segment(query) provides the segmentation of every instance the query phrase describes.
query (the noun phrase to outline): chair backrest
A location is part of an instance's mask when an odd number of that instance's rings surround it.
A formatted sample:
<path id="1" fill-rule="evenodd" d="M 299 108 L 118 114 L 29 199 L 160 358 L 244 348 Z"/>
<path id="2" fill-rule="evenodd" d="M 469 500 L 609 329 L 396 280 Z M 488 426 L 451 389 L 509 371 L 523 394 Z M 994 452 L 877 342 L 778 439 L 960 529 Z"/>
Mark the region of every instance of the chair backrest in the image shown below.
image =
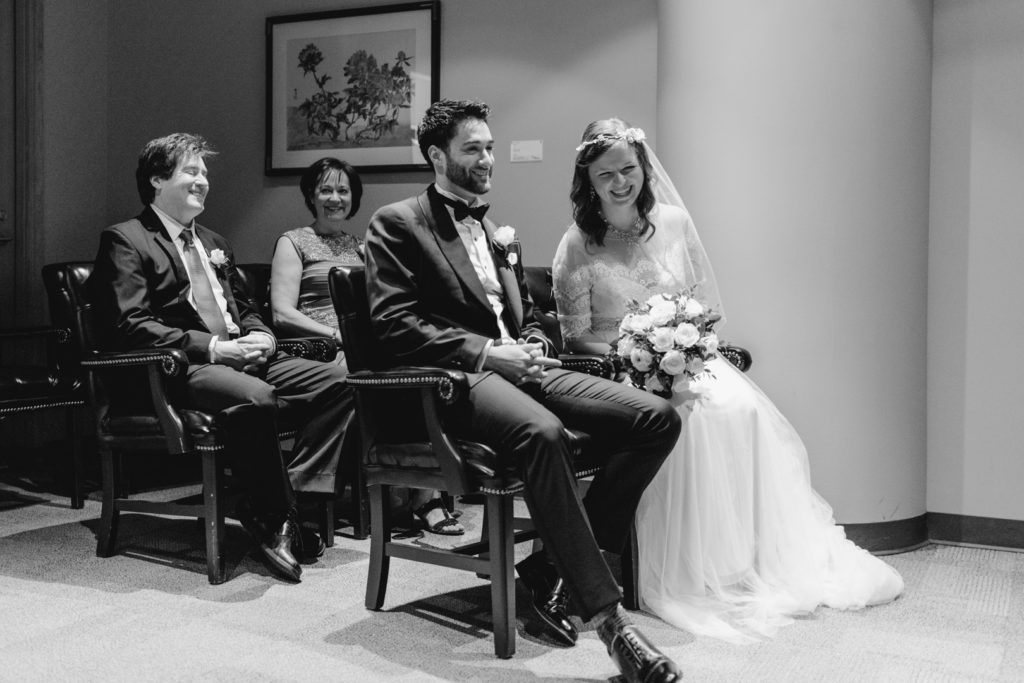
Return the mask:
<path id="1" fill-rule="evenodd" d="M 329 287 L 339 325 L 346 362 L 350 371 L 386 369 L 388 365 L 372 330 L 366 286 L 366 275 L 363 267 L 344 268 L 336 266 L 331 269 L 329 275 Z"/>
<path id="2" fill-rule="evenodd" d="M 52 323 L 56 327 L 65 328 L 71 331 L 72 342 L 69 346 L 70 361 L 77 365 L 82 358 L 98 350 L 100 337 L 92 304 L 89 298 L 86 283 L 93 270 L 93 264 L 90 260 L 47 264 L 42 268 L 42 275 L 48 298 Z"/>
<path id="3" fill-rule="evenodd" d="M 271 264 L 267 263 L 249 263 L 236 265 L 236 272 L 249 297 L 248 304 L 253 307 L 267 324 L 271 324 L 272 318 L 270 300 L 270 286 Z"/>
<path id="4" fill-rule="evenodd" d="M 557 308 L 553 292 L 553 284 L 551 266 L 525 266 L 524 271 L 524 276 L 527 287 L 535 306 L 534 315 L 535 320 L 540 323 L 545 334 L 554 344 L 557 351 L 561 352 L 563 344 L 557 314 Z"/>

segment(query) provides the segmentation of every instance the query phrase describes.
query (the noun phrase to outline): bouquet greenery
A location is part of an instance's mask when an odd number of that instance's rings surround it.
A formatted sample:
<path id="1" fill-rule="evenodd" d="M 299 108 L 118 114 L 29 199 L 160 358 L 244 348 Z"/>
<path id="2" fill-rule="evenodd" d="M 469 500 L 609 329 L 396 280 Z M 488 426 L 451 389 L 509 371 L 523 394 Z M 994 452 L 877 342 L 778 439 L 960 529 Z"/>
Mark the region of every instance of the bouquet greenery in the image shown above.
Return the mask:
<path id="1" fill-rule="evenodd" d="M 686 393 L 691 380 L 710 373 L 705 365 L 717 352 L 719 341 L 713 327 L 722 317 L 717 311 L 709 309 L 694 296 L 694 287 L 674 294 L 655 294 L 643 303 L 634 300 L 627 304 L 627 313 L 620 324 L 620 335 L 613 353 L 619 358 L 629 379 L 635 386 L 666 398 L 673 393 Z"/>

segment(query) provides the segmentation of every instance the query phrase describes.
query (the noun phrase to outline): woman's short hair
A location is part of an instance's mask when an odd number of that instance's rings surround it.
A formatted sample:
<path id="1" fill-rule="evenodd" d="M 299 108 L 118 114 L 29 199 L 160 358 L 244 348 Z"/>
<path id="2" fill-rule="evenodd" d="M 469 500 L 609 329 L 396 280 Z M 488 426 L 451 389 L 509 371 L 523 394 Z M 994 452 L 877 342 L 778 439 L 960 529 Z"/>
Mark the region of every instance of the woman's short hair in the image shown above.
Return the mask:
<path id="1" fill-rule="evenodd" d="M 155 188 L 150 181 L 154 177 L 169 179 L 180 161 L 193 155 L 206 159 L 214 157 L 217 153 L 204 138 L 198 135 L 186 133 L 175 133 L 149 141 L 140 152 L 136 172 L 137 190 L 144 206 L 150 205 L 155 197 Z"/>
<path id="2" fill-rule="evenodd" d="M 300 179 L 300 189 L 302 193 L 307 207 L 315 219 L 317 215 L 314 199 L 317 193 L 319 186 L 326 176 L 333 171 L 340 171 L 346 175 L 352 195 L 351 207 L 345 218 L 350 218 L 356 214 L 360 206 L 363 189 L 361 180 L 354 167 L 347 162 L 333 157 L 324 157 L 312 163 L 303 173 Z"/>
<path id="3" fill-rule="evenodd" d="M 422 155 L 428 164 L 432 164 L 427 152 L 431 146 L 436 146 L 443 150 L 447 150 L 449 144 L 455 137 L 460 123 L 469 119 L 475 119 L 486 122 L 490 113 L 490 107 L 481 101 L 471 100 L 439 100 L 428 108 L 417 130 L 417 142 Z"/>
<path id="4" fill-rule="evenodd" d="M 597 246 L 603 246 L 608 227 L 600 211 L 600 201 L 595 192 L 589 176 L 588 167 L 615 144 L 624 141 L 632 147 L 643 170 L 644 180 L 636 202 L 639 217 L 642 224 L 641 235 L 655 229 L 648 216 L 655 206 L 655 197 L 651 182 L 651 166 L 643 141 L 625 135 L 632 128 L 618 117 L 591 122 L 585 129 L 577 153 L 570 196 L 573 208 L 573 217 L 576 224 Z"/>

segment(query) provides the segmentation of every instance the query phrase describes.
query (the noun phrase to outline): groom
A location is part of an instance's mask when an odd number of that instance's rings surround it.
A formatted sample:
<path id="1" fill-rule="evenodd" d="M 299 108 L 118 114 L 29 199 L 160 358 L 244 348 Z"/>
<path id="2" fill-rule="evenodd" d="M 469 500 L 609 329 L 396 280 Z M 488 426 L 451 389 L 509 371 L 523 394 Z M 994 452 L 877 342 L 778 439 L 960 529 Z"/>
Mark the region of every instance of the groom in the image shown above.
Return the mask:
<path id="1" fill-rule="evenodd" d="M 396 364 L 441 366 L 466 371 L 471 387 L 465 412 L 455 420 L 466 437 L 485 441 L 517 466 L 525 484 L 525 500 L 545 549 L 516 566 L 533 595 L 533 606 L 554 637 L 571 646 L 578 636 L 565 611 L 568 589 L 585 620 L 594 619 L 602 641 L 627 680 L 669 682 L 681 677 L 681 671 L 633 626 L 621 604 L 622 595 L 600 550 L 622 553 L 640 496 L 673 446 L 681 428 L 677 413 L 660 398 L 610 381 L 560 369 L 549 342 L 532 316 L 532 301 L 502 248 L 494 246 L 496 228 L 480 198 L 491 186 L 493 140 L 487 122 L 489 107 L 481 102 L 441 100 L 429 107 L 417 132 L 420 150 L 435 172 L 435 182 L 419 195 L 381 208 L 372 216 L 366 240 L 368 294 L 375 333 Z M 565 426 L 590 433 L 597 453 L 607 463 L 581 502 L 570 466 Z"/>

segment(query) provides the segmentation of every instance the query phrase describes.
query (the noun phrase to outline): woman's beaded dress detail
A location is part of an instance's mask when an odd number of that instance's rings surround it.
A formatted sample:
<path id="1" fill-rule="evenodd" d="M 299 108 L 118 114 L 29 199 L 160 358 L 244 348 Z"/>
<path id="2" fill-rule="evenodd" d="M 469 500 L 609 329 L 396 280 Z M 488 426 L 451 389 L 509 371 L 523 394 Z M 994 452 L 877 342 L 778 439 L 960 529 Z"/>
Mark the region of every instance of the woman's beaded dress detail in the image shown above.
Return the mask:
<path id="1" fill-rule="evenodd" d="M 300 257 L 303 265 L 297 308 L 302 313 L 317 322 L 332 327 L 337 327 L 338 323 L 329 290 L 328 275 L 331 268 L 335 266 L 363 266 L 361 252 L 363 243 L 361 239 L 346 233 L 335 235 L 319 235 L 309 227 L 290 230 L 284 234 L 292 243 Z"/>
<path id="2" fill-rule="evenodd" d="M 833 519 L 831 508 L 811 488 L 807 452 L 797 432 L 758 387 L 727 361 L 718 356 L 707 364 L 712 376 L 694 382 L 704 395 L 696 400 L 675 396 L 671 400 L 685 423 L 678 443 L 642 497 L 636 519 L 641 600 L 644 607 L 669 623 L 692 632 L 740 642 L 771 635 L 793 615 L 812 612 L 819 604 L 847 610 L 890 601 L 903 590 L 903 580 L 893 568 L 852 543 Z M 659 204 L 649 217 L 656 227 L 653 236 L 638 243 L 609 231 L 602 247 L 587 243 L 585 234 L 573 224 L 559 244 L 553 270 L 555 295 L 565 342 L 591 334 L 614 346 L 629 300 L 644 302 L 654 293 L 679 291 L 702 280 L 687 257 L 687 239 L 697 240 L 689 215 L 681 207 Z"/>

